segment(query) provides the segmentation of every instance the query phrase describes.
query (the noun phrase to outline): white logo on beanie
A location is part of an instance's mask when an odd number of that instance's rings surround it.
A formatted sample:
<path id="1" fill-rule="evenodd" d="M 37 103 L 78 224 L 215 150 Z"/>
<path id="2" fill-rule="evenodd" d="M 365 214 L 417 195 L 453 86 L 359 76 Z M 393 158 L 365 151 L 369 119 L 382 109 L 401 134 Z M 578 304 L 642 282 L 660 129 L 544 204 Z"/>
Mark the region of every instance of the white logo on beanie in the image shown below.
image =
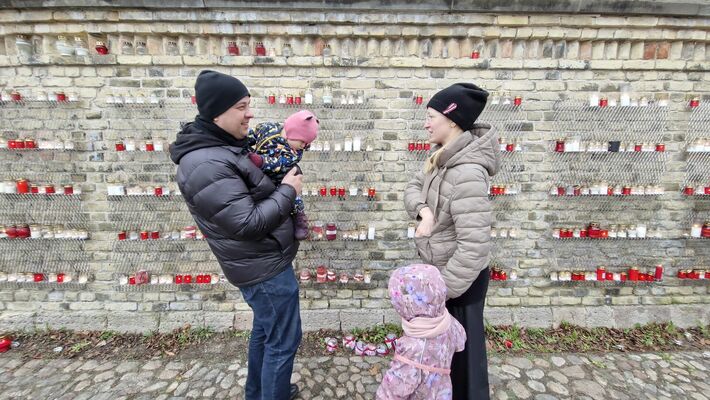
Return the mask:
<path id="1" fill-rule="evenodd" d="M 455 110 L 456 108 L 457 110 L 457 105 L 456 103 L 452 103 L 441 113 L 445 115 L 446 115 Z"/>

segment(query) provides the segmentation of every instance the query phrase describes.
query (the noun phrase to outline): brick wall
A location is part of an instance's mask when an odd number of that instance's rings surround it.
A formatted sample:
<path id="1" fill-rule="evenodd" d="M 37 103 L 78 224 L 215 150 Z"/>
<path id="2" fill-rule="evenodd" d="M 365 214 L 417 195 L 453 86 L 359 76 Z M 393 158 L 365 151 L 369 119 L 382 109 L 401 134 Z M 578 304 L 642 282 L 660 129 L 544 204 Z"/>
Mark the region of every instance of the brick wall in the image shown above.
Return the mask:
<path id="1" fill-rule="evenodd" d="M 308 189 L 356 186 L 360 195 L 345 200 L 306 198 L 312 220 L 337 223 L 341 234 L 375 227 L 376 240 L 303 242 L 296 269 L 313 269 L 320 264 L 351 277 L 348 283 L 302 284 L 302 312 L 306 329 L 364 326 L 398 320 L 390 308 L 385 290 L 388 271 L 416 259 L 401 195 L 408 178 L 421 167 L 424 154 L 408 151 L 408 142 L 424 140 L 423 109 L 413 100 L 459 81 L 473 81 L 499 96 L 522 96 L 522 106 L 491 105 L 483 117 L 501 129 L 507 140 L 519 142 L 522 152 L 505 155 L 505 169 L 494 183 L 520 189 L 518 195 L 495 197 L 496 229 L 515 229 L 516 239 L 496 239 L 494 264 L 519 279 L 491 283 L 486 312 L 489 323 L 549 326 L 565 321 L 591 326 L 624 326 L 667 319 L 681 325 L 708 323 L 708 280 L 677 280 L 678 269 L 710 269 L 709 242 L 684 238 L 693 222 L 709 218 L 708 199 L 680 195 L 687 181 L 710 181 L 707 159 L 690 157 L 686 150 L 690 138 L 702 137 L 708 108 L 688 109 L 691 98 L 710 99 L 707 20 L 702 18 L 618 15 L 445 13 L 440 10 L 381 12 L 246 9 L 56 9 L 0 10 L 0 86 L 5 95 L 16 89 L 28 100 L 57 91 L 75 94 L 79 101 L 66 104 L 5 102 L 0 109 L 4 139 L 29 138 L 75 144 L 72 150 L 1 151 L 2 181 L 24 178 L 36 183 L 71 184 L 82 194 L 63 200 L 5 194 L 0 211 L 3 225 L 23 222 L 89 231 L 89 240 L 3 241 L 1 272 L 17 277 L 17 273 L 73 274 L 72 283 L 0 283 L 0 328 L 59 327 L 129 331 L 165 330 L 183 325 L 249 328 L 251 316 L 238 291 L 224 283 L 129 285 L 122 281 L 143 268 L 156 277 L 211 275 L 221 272 L 204 241 L 170 240 L 118 242 L 118 231 L 158 230 L 166 235 L 191 223 L 173 182 L 174 167 L 164 152 L 116 152 L 115 142 L 161 142 L 166 149 L 181 124 L 196 115 L 190 100 L 196 75 L 204 68 L 213 68 L 243 79 L 253 96 L 257 120 L 281 120 L 298 108 L 268 103 L 267 96 L 296 95 L 312 92 L 316 100 L 312 107 L 323 121 L 322 139 L 334 147 L 349 137 L 359 137 L 372 151 L 310 153 L 304 162 Z M 573 133 L 603 141 L 604 129 L 632 140 L 666 143 L 667 152 L 636 158 L 629 154 L 598 157 L 553 153 L 553 140 Z M 610 182 L 663 187 L 664 195 L 629 199 L 554 198 L 548 194 L 553 184 L 596 183 L 595 175 Z M 604 225 L 645 223 L 661 237 L 653 240 L 561 241 L 552 238 L 554 228 L 587 224 L 594 220 Z M 599 264 L 616 273 L 635 265 L 648 270 L 658 263 L 666 268 L 663 282 L 636 284 L 550 281 L 551 273 L 572 270 L 592 271 Z M 635 99 L 647 98 L 652 104 L 629 111 L 581 113 L 591 94 L 617 100 L 624 89 Z M 57 36 L 80 37 L 90 49 L 88 57 L 60 56 L 56 47 Z M 108 196 L 109 186 L 151 191 L 163 185 L 171 196 Z M 228 56 L 228 41 L 253 51 L 257 41 L 265 44 L 267 56 Z M 123 41 L 146 43 L 146 55 L 121 55 Z M 18 55 L 16 35 L 26 35 L 34 48 L 31 56 Z M 115 105 L 110 98 L 145 99 L 146 104 Z M 111 54 L 102 57 L 93 50 L 98 40 L 107 44 Z M 371 283 L 352 282 L 353 274 L 369 271 Z M 334 106 L 321 104 L 324 93 L 334 96 Z M 374 200 L 362 195 L 371 186 L 378 190 Z M 290 45 L 292 56 L 284 57 L 284 44 Z"/>

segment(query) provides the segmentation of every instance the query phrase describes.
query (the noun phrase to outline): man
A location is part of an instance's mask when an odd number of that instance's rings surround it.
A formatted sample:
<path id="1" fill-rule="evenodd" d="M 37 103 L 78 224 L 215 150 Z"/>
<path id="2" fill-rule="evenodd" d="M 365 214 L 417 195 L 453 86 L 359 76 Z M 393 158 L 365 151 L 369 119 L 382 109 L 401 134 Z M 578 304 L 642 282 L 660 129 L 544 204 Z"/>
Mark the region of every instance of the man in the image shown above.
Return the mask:
<path id="1" fill-rule="evenodd" d="M 283 400 L 296 398 L 298 387 L 289 383 L 295 356 L 302 335 L 299 309 L 298 284 L 293 271 L 292 262 L 298 249 L 291 214 L 295 198 L 302 191 L 302 175 L 297 175 L 295 167 L 286 175 L 277 188 L 247 157 L 249 121 L 253 116 L 248 89 L 236 78 L 214 71 L 202 71 L 197 79 L 195 86 L 196 99 L 199 115 L 182 129 L 170 149 L 171 158 L 178 166 L 176 180 L 191 213 L 217 259 L 228 281 L 239 288 L 245 300 L 253 311 L 253 325 L 248 352 L 248 375 L 245 390 L 247 400 Z"/>

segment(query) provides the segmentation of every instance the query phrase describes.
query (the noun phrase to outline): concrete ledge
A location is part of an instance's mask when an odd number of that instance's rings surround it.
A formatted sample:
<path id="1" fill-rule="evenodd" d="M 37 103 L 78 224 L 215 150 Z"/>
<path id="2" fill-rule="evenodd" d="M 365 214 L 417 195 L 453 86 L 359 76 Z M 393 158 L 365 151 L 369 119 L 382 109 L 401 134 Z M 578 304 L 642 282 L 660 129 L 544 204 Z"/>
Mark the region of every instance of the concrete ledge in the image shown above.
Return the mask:
<path id="1" fill-rule="evenodd" d="M 94 9 L 107 8 L 136 8 L 165 10 L 170 9 L 257 9 L 285 11 L 289 10 L 348 11 L 358 10 L 371 12 L 375 10 L 431 12 L 449 12 L 472 13 L 492 12 L 497 13 L 535 13 L 637 15 L 704 17 L 710 16 L 710 4 L 702 0 L 603 0 L 599 1 L 577 0 L 570 0 L 562 2 L 553 0 L 521 0 L 513 2 L 501 2 L 494 0 L 437 0 L 433 1 L 419 0 L 395 0 L 384 2 L 380 0 L 364 0 L 338 1 L 334 0 L 314 1 L 299 1 L 295 2 L 280 0 L 265 2 L 221 0 L 166 0 L 158 2 L 149 0 L 124 0 L 117 2 L 106 0 L 10 0 L 2 2 L 1 8 L 78 8 L 89 7 Z"/>

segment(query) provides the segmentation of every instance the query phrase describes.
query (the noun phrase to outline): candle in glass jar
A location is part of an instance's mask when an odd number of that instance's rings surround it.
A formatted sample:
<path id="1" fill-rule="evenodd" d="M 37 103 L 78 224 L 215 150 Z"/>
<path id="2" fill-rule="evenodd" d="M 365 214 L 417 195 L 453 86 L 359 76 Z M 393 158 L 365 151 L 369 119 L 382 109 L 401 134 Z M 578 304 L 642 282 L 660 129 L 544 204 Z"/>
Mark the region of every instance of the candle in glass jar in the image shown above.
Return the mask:
<path id="1" fill-rule="evenodd" d="M 326 230 L 325 234 L 327 240 L 332 241 L 336 239 L 337 237 L 337 228 L 335 223 L 328 223 L 326 226 Z"/>

